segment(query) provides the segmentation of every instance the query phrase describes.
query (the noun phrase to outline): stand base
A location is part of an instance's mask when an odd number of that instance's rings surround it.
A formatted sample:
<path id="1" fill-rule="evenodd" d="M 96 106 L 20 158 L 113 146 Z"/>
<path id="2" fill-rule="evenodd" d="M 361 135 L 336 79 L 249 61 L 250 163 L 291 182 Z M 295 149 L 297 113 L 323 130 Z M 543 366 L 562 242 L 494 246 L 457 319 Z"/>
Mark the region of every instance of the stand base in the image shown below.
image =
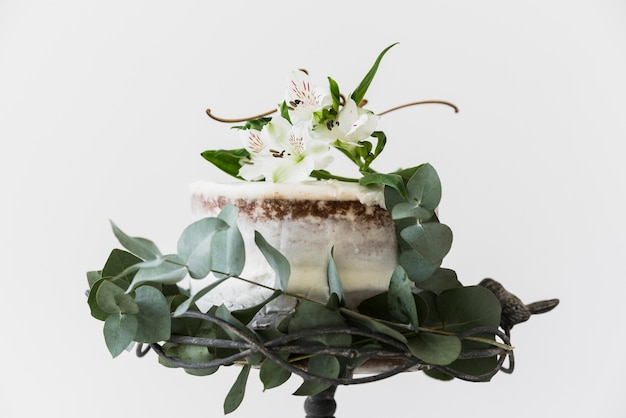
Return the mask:
<path id="1" fill-rule="evenodd" d="M 335 418 L 334 415 L 337 405 L 334 396 L 337 386 L 332 386 L 318 394 L 307 397 L 304 404 L 304 409 L 306 414 L 306 418 Z"/>

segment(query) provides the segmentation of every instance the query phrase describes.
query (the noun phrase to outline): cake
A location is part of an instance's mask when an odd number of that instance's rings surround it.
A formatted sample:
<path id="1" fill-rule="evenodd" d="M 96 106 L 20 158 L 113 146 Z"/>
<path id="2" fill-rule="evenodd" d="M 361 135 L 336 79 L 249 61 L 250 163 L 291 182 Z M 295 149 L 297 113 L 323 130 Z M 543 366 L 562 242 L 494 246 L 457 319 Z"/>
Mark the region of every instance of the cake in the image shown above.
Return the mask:
<path id="1" fill-rule="evenodd" d="M 345 294 L 346 307 L 354 308 L 364 299 L 386 291 L 391 276 L 398 262 L 398 249 L 394 223 L 385 207 L 382 188 L 361 186 L 355 183 L 325 180 L 299 183 L 222 183 L 198 182 L 191 185 L 192 212 L 194 219 L 217 215 L 228 204 L 235 205 L 239 214 L 237 223 L 244 239 L 246 261 L 241 277 L 269 286 L 274 284 L 274 273 L 254 242 L 254 231 L 260 232 L 267 242 L 283 254 L 289 262 L 291 270 L 287 292 L 322 302 L 328 299 L 329 293 L 327 269 L 332 253 Z M 220 285 L 198 302 L 201 308 L 224 304 L 230 309 L 242 309 L 262 302 L 268 295 L 268 290 L 243 281 L 231 280 Z M 295 303 L 292 299 L 273 304 L 273 309 L 287 310 Z M 205 285 L 192 281 L 198 288 Z"/>

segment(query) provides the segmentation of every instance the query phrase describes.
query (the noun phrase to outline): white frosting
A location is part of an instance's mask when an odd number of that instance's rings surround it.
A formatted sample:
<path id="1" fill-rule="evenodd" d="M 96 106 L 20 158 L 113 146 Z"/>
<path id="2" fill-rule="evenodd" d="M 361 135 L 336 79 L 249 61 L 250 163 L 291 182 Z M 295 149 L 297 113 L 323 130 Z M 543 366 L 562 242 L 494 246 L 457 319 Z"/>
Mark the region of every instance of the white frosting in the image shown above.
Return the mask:
<path id="1" fill-rule="evenodd" d="M 190 184 L 191 195 L 204 195 L 209 197 L 222 196 L 229 198 L 254 199 L 318 200 L 356 200 L 368 206 L 377 205 L 384 208 L 384 197 L 382 187 L 374 186 L 362 186 L 357 183 L 345 182 L 334 180 L 324 180 L 298 183 L 243 182 L 231 183 L 215 183 L 200 181 Z"/>
<path id="2" fill-rule="evenodd" d="M 259 231 L 265 239 L 289 260 L 292 269 L 287 292 L 324 302 L 328 299 L 327 271 L 331 250 L 336 263 L 348 306 L 355 306 L 363 299 L 387 290 L 392 272 L 397 264 L 397 244 L 394 226 L 386 212 L 381 211 L 383 196 L 382 189 L 368 188 L 355 184 L 332 181 L 321 181 L 302 184 L 247 183 L 243 182 L 226 184 L 198 182 L 191 185 L 192 201 L 192 215 L 197 219 L 208 216 L 216 216 L 221 209 L 215 204 L 218 197 L 230 201 L 261 206 L 266 199 L 280 199 L 285 201 L 279 210 L 288 216 L 273 217 L 273 212 L 257 207 L 253 210 L 249 207 L 239 213 L 238 225 L 243 235 L 246 249 L 246 265 L 241 277 L 270 286 L 274 286 L 274 272 L 254 243 L 254 230 Z M 232 278 L 211 291 L 200 303 L 200 309 L 207 309 L 212 305 L 224 304 L 231 309 L 238 309 L 256 304 L 264 300 L 271 292 L 258 286 Z M 315 206 L 329 217 L 301 214 L 290 216 L 291 203 L 304 200 L 316 201 Z M 360 202 L 363 206 L 361 215 L 340 210 L 333 214 L 333 206 L 325 202 L 344 201 Z M 272 303 L 270 309 L 287 312 L 293 305 L 293 299 L 284 298 Z M 192 281 L 192 289 L 206 286 L 206 281 L 215 278 L 208 278 L 203 281 Z"/>

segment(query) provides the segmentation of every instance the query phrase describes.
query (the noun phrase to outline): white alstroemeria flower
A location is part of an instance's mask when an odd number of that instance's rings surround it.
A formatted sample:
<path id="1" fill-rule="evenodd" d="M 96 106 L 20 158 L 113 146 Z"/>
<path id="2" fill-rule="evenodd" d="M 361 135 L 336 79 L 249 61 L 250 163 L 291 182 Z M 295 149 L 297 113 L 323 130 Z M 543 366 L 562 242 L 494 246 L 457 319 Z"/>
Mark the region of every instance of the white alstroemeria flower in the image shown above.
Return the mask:
<path id="1" fill-rule="evenodd" d="M 329 87 L 315 86 L 311 84 L 308 74 L 301 70 L 291 71 L 288 82 L 288 88 L 285 95 L 285 101 L 290 109 L 290 116 L 291 122 L 295 125 L 305 122 L 309 123 L 312 119 L 313 113 L 324 108 L 332 106 L 332 99 Z"/>
<path id="2" fill-rule="evenodd" d="M 245 147 L 251 154 L 251 159 L 244 161 L 238 175 L 247 180 L 257 180 L 264 179 L 269 182 L 299 182 L 307 179 L 313 170 L 325 168 L 332 160 L 329 144 L 325 141 L 311 138 L 306 124 L 292 125 L 281 116 L 275 116 L 261 131 L 251 130 L 241 131 Z"/>
<path id="3" fill-rule="evenodd" d="M 379 117 L 372 112 L 368 110 L 358 107 L 353 99 L 347 99 L 345 104 L 338 113 L 337 117 L 334 121 L 330 121 L 325 125 L 316 126 L 315 132 L 316 136 L 333 141 L 337 140 L 344 145 L 351 146 L 370 137 L 376 129 Z"/>

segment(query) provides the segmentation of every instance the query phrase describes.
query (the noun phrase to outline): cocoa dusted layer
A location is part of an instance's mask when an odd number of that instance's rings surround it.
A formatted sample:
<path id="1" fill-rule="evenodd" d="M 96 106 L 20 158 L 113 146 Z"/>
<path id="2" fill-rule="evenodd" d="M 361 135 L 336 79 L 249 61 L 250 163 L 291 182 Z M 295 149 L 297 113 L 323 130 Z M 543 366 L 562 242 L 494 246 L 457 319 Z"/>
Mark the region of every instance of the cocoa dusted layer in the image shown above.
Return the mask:
<path id="1" fill-rule="evenodd" d="M 293 220 L 309 217 L 324 219 L 332 219 L 336 217 L 354 217 L 355 221 L 369 224 L 370 226 L 383 227 L 393 227 L 393 222 L 386 210 L 377 205 L 367 206 L 358 201 L 340 200 L 297 200 L 275 199 L 234 199 L 221 196 L 213 198 L 202 198 L 196 195 L 193 204 L 198 205 L 205 211 L 212 211 L 216 208 L 221 209 L 228 204 L 233 204 L 242 213 L 251 220 L 265 220 L 269 219 L 280 220 L 288 219 Z"/>

